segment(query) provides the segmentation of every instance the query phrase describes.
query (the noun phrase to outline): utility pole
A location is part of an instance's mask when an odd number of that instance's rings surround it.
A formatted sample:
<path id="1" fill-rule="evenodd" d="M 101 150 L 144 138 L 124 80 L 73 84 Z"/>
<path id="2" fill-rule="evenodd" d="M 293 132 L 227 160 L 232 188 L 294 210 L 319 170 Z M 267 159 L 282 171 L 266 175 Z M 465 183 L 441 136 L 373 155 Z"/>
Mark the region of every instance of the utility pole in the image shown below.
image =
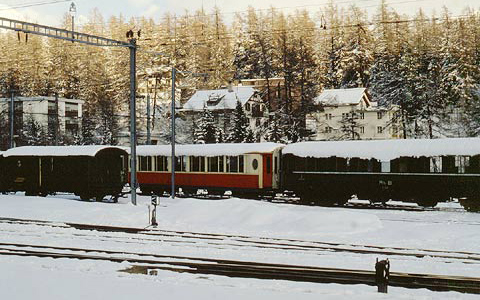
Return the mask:
<path id="1" fill-rule="evenodd" d="M 74 2 L 72 2 L 69 10 L 71 16 L 72 30 L 72 38 L 73 40 L 75 38 L 74 33 L 74 19 L 76 11 L 76 7 Z M 74 42 L 72 39 L 72 43 L 74 43 Z"/>
<path id="2" fill-rule="evenodd" d="M 150 121 L 151 123 L 150 116 L 150 96 L 151 95 L 147 94 L 147 139 L 146 144 L 149 145 L 151 144 L 151 126 Z"/>
<path id="3" fill-rule="evenodd" d="M 55 93 L 55 121 L 54 140 L 54 145 L 57 146 L 58 146 L 59 138 L 59 134 L 60 130 L 59 129 L 60 125 L 59 118 L 59 102 L 58 93 Z"/>
<path id="4" fill-rule="evenodd" d="M 137 142 L 136 121 L 136 48 L 136 39 L 131 37 L 130 42 L 131 47 L 129 47 L 130 53 L 130 123 L 130 129 L 131 167 L 130 175 L 131 195 L 131 200 L 133 205 L 137 204 L 136 198 L 137 180 L 137 163 L 136 146 Z"/>
<path id="5" fill-rule="evenodd" d="M 9 91 L 11 92 L 10 111 L 10 116 L 9 120 L 10 130 L 10 147 L 8 148 L 14 148 L 15 144 L 14 146 L 14 92 L 16 92 L 12 89 Z"/>
<path id="6" fill-rule="evenodd" d="M 171 196 L 173 200 L 175 197 L 175 167 L 176 162 L 175 157 L 175 88 L 176 72 L 176 68 L 172 66 L 172 94 L 171 99 L 172 97 L 171 108 L 171 160 L 172 164 L 171 179 Z"/>

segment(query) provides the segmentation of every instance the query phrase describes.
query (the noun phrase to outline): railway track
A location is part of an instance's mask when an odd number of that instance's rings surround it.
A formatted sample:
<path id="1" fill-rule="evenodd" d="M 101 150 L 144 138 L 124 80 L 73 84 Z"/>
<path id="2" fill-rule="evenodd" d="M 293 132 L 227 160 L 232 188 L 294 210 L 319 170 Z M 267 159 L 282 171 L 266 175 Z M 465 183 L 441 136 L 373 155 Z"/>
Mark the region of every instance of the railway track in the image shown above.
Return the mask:
<path id="1" fill-rule="evenodd" d="M 324 283 L 357 284 L 376 285 L 374 271 L 315 267 L 306 266 L 239 261 L 182 256 L 161 255 L 146 253 L 123 252 L 99 249 L 91 249 L 64 247 L 42 246 L 44 245 L 1 243 L 0 248 L 0 256 L 14 256 L 48 258 L 59 258 L 107 261 L 117 263 L 128 262 L 132 266 L 121 271 L 140 274 L 154 274 L 158 270 L 162 270 L 185 273 L 217 275 L 232 277 L 267 279 Z M 453 276 L 443 276 L 424 274 L 413 274 L 393 272 L 390 274 L 389 285 L 406 288 L 424 288 L 434 291 L 455 291 L 465 293 L 480 294 L 480 278 Z"/>
<path id="2" fill-rule="evenodd" d="M 28 225 L 66 229 L 77 229 L 83 231 L 96 231 L 94 239 L 105 239 L 111 241 L 134 243 L 141 243 L 164 242 L 175 244 L 184 244 L 199 247 L 204 247 L 224 249 L 258 248 L 268 250 L 297 251 L 319 255 L 336 252 L 365 255 L 373 255 L 394 256 L 400 259 L 415 259 L 428 257 L 436 259 L 441 263 L 480 264 L 480 253 L 461 251 L 456 251 L 394 247 L 340 243 L 301 240 L 244 236 L 245 235 L 218 234 L 167 230 L 109 226 L 72 223 L 55 223 L 46 221 L 5 218 L 0 218 L 0 223 Z M 91 238 L 92 234 L 77 232 L 73 235 L 77 238 Z M 125 237 L 109 234 L 116 232 L 125 233 Z M 54 232 L 54 234 L 62 234 L 62 232 Z M 73 234 L 68 231 L 68 235 Z"/>

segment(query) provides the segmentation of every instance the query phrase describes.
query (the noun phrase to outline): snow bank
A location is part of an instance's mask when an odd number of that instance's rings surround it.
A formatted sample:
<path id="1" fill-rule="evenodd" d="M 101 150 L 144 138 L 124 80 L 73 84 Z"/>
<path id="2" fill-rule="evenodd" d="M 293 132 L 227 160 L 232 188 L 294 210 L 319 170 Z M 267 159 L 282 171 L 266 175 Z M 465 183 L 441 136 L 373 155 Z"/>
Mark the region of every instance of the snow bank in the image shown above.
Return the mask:
<path id="1" fill-rule="evenodd" d="M 270 153 L 279 148 L 283 147 L 283 144 L 272 143 L 240 143 L 218 144 L 206 144 L 184 145 L 176 145 L 175 152 L 177 156 L 221 156 L 225 155 L 234 156 L 252 153 Z M 171 145 L 144 145 L 137 147 L 137 156 L 171 156 Z"/>
<path id="2" fill-rule="evenodd" d="M 301 237 L 314 239 L 319 237 L 356 234 L 381 228 L 382 224 L 375 215 L 329 208 L 287 205 L 241 199 L 213 200 L 187 199 L 173 199 L 160 198 L 160 203 L 157 214 L 159 228 L 175 230 L 241 234 L 257 236 L 271 236 L 296 238 Z M 149 197 L 139 196 L 137 206 L 131 205 L 128 199 L 121 199 L 121 203 L 117 204 L 78 201 L 76 196 L 61 196 L 65 198 L 45 197 L 47 198 L 19 196 L 9 195 L 0 195 L 0 201 L 2 205 L 0 217 L 20 218 L 46 220 L 58 222 L 68 222 L 137 227 L 145 227 L 149 225 L 148 212 Z"/>
<path id="3" fill-rule="evenodd" d="M 106 149 L 112 148 L 116 149 L 127 150 L 123 147 L 110 146 L 96 145 L 87 145 L 85 146 L 26 146 L 13 148 L 3 152 L 3 157 L 14 156 L 91 156 L 95 156 L 99 152 Z"/>
<path id="4" fill-rule="evenodd" d="M 301 157 L 314 157 L 318 158 L 335 156 L 340 157 L 357 157 L 367 159 L 375 158 L 381 161 L 387 161 L 401 157 L 411 157 L 453 155 L 460 155 L 471 156 L 480 154 L 480 138 L 450 138 L 448 139 L 411 139 L 389 140 L 367 141 L 330 141 L 308 142 L 297 143 L 288 145 L 283 149 L 283 154 L 291 154 Z"/>
<path id="5" fill-rule="evenodd" d="M 201 201 L 194 199 L 190 200 L 183 200 L 170 204 L 171 209 L 167 212 L 166 220 L 162 209 L 160 218 L 160 227 L 185 228 L 183 230 L 224 232 L 242 234 L 253 234 L 259 236 L 278 236 L 296 238 L 300 236 L 313 238 L 324 236 L 333 236 L 339 234 L 356 234 L 372 230 L 376 230 L 381 227 L 381 223 L 377 217 L 369 214 L 317 207 L 285 205 L 239 199 Z"/>

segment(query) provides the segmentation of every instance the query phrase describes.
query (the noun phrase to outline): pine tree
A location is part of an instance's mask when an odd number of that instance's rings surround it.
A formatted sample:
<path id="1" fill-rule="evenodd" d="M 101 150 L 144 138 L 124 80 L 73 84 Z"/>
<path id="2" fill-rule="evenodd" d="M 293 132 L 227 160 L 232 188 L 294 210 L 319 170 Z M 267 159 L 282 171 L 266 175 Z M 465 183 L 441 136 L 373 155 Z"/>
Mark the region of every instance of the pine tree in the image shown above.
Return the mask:
<path id="1" fill-rule="evenodd" d="M 21 145 L 47 145 L 46 133 L 45 129 L 31 116 L 28 116 L 26 120 L 25 124 L 23 128 L 19 143 Z"/>
<path id="2" fill-rule="evenodd" d="M 356 110 L 352 109 L 350 113 L 347 113 L 343 114 L 340 124 L 341 124 L 340 131 L 341 132 L 340 139 L 345 140 L 359 140 L 360 138 L 360 127 L 358 122 L 359 118 L 359 116 Z"/>
<path id="3" fill-rule="evenodd" d="M 216 126 L 214 117 L 212 113 L 206 108 L 204 108 L 200 118 L 196 126 L 194 134 L 194 143 L 199 144 L 207 144 L 216 143 L 222 140 L 221 134 L 221 130 Z"/>
<path id="4" fill-rule="evenodd" d="M 248 130 L 253 134 L 253 133 L 249 127 L 248 119 L 243 109 L 243 106 L 240 101 L 237 101 L 236 107 L 233 113 L 232 123 L 231 127 L 231 131 L 227 139 L 228 142 L 235 143 L 241 143 L 246 141 L 248 134 Z"/>
<path id="5" fill-rule="evenodd" d="M 83 114 L 81 122 L 81 131 L 79 144 L 82 145 L 92 145 L 96 144 L 95 131 L 95 124 L 90 111 L 88 108 L 83 111 Z"/>

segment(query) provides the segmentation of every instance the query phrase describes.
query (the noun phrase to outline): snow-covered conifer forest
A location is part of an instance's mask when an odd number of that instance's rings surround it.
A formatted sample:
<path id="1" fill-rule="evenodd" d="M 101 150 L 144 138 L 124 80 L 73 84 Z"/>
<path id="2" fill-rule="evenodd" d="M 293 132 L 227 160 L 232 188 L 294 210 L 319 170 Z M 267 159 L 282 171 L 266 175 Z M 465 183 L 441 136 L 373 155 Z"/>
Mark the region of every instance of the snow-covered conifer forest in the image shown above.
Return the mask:
<path id="1" fill-rule="evenodd" d="M 466 8 L 461 15 L 452 15 L 447 8 L 431 16 L 419 11 L 414 15 L 401 15 L 383 1 L 374 14 L 368 15 L 359 7 L 339 8 L 332 2 L 322 10 L 301 9 L 289 14 L 274 8 L 268 10 L 256 10 L 251 7 L 246 13 L 237 13 L 233 18 L 218 9 L 190 11 L 180 15 L 166 14 L 160 18 L 137 18 L 129 20 L 120 15 L 104 18 L 99 10 L 92 11 L 87 22 L 75 26 L 77 31 L 124 40 L 126 31 L 141 29 L 140 46 L 137 61 L 138 82 L 145 81 L 149 74 L 174 65 L 179 69 L 209 75 L 200 77 L 188 76 L 180 78 L 178 86 L 188 87 L 187 93 L 178 96 L 189 97 L 188 90 L 217 88 L 233 80 L 257 78 L 267 79 L 266 89 L 277 88 L 268 84 L 268 78 L 284 78 L 284 91 L 278 99 L 267 99 L 275 104 L 271 109 L 270 119 L 261 133 L 265 140 L 288 142 L 305 139 L 309 134 L 305 127 L 305 116 L 312 107 L 312 100 L 323 88 L 368 87 L 374 100 L 384 105 L 395 104 L 400 107 L 403 124 L 411 130 L 405 134 L 407 138 L 448 136 L 451 130 L 458 136 L 477 136 L 480 132 L 480 102 L 478 93 L 480 78 L 480 11 Z M 57 93 L 62 97 L 85 100 L 80 136 L 61 140 L 69 144 L 116 144 L 116 135 L 128 121 L 129 81 L 128 50 L 110 47 L 100 48 L 13 32 L 1 32 L 0 37 L 0 97 L 9 97 L 12 89 L 19 96 L 51 96 Z M 179 129 L 180 141 L 195 142 L 195 135 L 205 139 L 199 124 L 182 123 L 183 129 Z M 159 102 L 169 102 L 170 77 L 164 74 L 157 83 Z M 49 144 L 49 138 L 38 139 L 28 128 L 37 129 L 33 122 L 24 132 L 25 144 Z M 165 142 L 169 141 L 169 122 L 160 118 L 169 118 L 168 113 L 157 112 L 157 127 L 165 131 Z M 8 132 L 8 118 L 0 117 L 0 136 L 6 137 Z M 449 111 L 461 109 L 461 117 L 455 125 L 449 119 Z M 229 132 L 222 132 L 222 140 L 235 141 L 239 139 Z M 71 29 L 70 16 L 65 15 L 60 27 Z M 169 56 L 153 56 L 148 50 L 165 53 Z M 146 122 L 144 114 L 139 116 L 139 123 Z M 275 94 L 266 92 L 268 98 Z M 218 137 L 209 140 L 219 141 Z"/>

